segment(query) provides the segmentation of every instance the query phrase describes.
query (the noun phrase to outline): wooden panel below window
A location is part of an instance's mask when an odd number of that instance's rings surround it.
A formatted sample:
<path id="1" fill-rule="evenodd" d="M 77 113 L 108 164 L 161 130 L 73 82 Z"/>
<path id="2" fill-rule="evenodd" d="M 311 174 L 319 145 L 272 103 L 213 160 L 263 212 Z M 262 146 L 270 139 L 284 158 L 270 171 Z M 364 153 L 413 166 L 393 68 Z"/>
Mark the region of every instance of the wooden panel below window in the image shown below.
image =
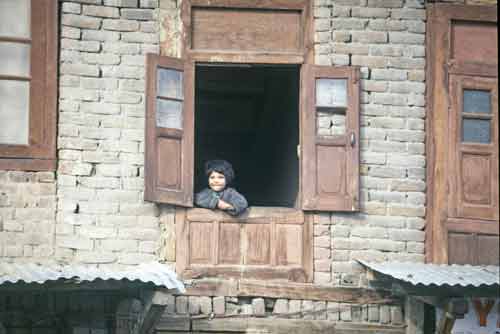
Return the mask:
<path id="1" fill-rule="evenodd" d="M 309 281 L 312 277 L 312 236 L 311 221 L 306 220 L 302 212 L 290 209 L 256 208 L 250 208 L 248 212 L 239 217 L 233 217 L 219 211 L 203 209 L 190 209 L 187 214 L 176 214 L 177 242 L 177 271 L 186 278 L 204 276 L 212 276 L 267 279 L 287 279 L 291 281 L 304 282 Z M 265 214 L 266 209 L 270 214 Z M 200 218 L 195 220 L 191 218 Z"/>
<path id="2" fill-rule="evenodd" d="M 192 23 L 191 49 L 196 50 L 208 50 L 258 52 L 264 51 L 277 52 L 300 52 L 302 48 L 301 11 L 297 10 L 277 10 L 206 8 L 193 7 L 191 12 L 192 16 Z"/>
<path id="3" fill-rule="evenodd" d="M 158 138 L 158 160 L 157 158 L 158 166 L 158 171 L 162 171 L 158 175 L 158 186 L 163 188 L 174 189 L 181 189 L 181 179 L 180 175 L 181 169 L 181 143 L 179 139 L 165 138 Z"/>
<path id="4" fill-rule="evenodd" d="M 301 226 L 288 225 L 280 224 L 276 226 L 277 231 L 276 232 L 277 238 L 276 255 L 277 265 L 301 265 L 303 260 L 303 247 L 302 243 L 303 237 L 303 231 Z"/>
<path id="5" fill-rule="evenodd" d="M 213 263 L 214 259 L 214 254 L 213 233 L 215 233 L 214 229 L 212 224 L 200 223 L 194 223 L 194 222 L 190 224 L 189 242 L 190 248 L 190 263 L 195 264 L 206 264 Z"/>
<path id="6" fill-rule="evenodd" d="M 248 225 L 244 225 L 245 234 L 246 238 L 245 257 L 244 264 L 251 265 L 270 265 L 271 235 L 271 224 L 250 224 Z"/>
<path id="7" fill-rule="evenodd" d="M 218 258 L 220 264 L 239 264 L 241 260 L 240 238 L 240 226 L 237 224 L 226 224 L 219 224 L 219 252 Z"/>

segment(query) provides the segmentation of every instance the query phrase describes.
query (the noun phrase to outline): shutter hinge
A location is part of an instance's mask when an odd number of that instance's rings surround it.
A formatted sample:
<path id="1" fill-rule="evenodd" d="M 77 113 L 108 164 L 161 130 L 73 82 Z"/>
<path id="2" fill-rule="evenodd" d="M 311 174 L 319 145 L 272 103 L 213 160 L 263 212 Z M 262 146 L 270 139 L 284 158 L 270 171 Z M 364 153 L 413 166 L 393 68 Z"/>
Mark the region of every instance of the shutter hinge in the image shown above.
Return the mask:
<path id="1" fill-rule="evenodd" d="M 301 145 L 297 145 L 297 156 L 300 160 L 301 154 Z"/>

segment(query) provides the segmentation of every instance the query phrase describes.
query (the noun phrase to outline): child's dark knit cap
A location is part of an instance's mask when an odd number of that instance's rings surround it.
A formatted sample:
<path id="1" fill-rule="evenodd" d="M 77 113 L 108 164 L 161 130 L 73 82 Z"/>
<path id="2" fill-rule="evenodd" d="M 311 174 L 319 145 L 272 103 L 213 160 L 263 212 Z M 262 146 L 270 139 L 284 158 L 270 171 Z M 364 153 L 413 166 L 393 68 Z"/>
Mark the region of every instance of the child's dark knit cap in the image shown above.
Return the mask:
<path id="1" fill-rule="evenodd" d="M 222 160 L 211 160 L 206 162 L 205 167 L 205 172 L 207 176 L 208 177 L 209 177 L 211 173 L 215 171 L 224 175 L 226 179 L 226 184 L 229 185 L 233 180 L 235 176 L 235 174 L 232 166 L 228 161 Z"/>

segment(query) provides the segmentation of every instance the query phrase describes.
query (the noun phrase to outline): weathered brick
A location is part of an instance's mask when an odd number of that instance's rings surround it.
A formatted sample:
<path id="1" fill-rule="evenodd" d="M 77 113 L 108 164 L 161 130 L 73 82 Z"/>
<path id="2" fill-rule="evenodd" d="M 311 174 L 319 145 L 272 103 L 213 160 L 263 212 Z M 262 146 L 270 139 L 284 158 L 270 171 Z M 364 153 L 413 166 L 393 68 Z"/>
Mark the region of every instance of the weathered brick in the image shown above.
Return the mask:
<path id="1" fill-rule="evenodd" d="M 90 264 L 102 264 L 111 263 L 115 262 L 117 258 L 116 254 L 110 253 L 106 253 L 99 251 L 100 252 L 92 251 L 77 251 L 76 254 L 76 261 L 78 262 Z"/>
<path id="2" fill-rule="evenodd" d="M 147 21 L 155 19 L 154 15 L 154 11 L 150 9 L 134 9 L 124 8 L 126 9 L 121 9 L 121 17 L 125 19 L 136 20 L 143 20 Z"/>
<path id="3" fill-rule="evenodd" d="M 81 105 L 81 112 L 83 113 L 94 114 L 98 114 L 111 115 L 120 113 L 120 105 L 116 104 L 99 102 L 100 103 L 85 103 Z"/>
<path id="4" fill-rule="evenodd" d="M 81 30 L 78 28 L 63 26 L 61 29 L 61 37 L 66 38 L 75 39 L 79 39 L 81 35 Z"/>
<path id="5" fill-rule="evenodd" d="M 315 7 L 314 10 L 314 18 L 327 18 L 331 17 L 331 8 L 327 7 Z"/>
<path id="6" fill-rule="evenodd" d="M 70 26 L 78 28 L 93 29 L 99 29 L 101 25 L 101 19 L 92 17 L 78 15 L 72 14 L 63 14 L 61 20 L 62 25 Z"/>
<path id="7" fill-rule="evenodd" d="M 118 239 L 108 238 L 110 239 L 105 239 L 101 241 L 100 242 L 100 248 L 101 248 L 105 251 L 110 251 L 131 252 L 137 252 L 139 247 L 139 241 L 137 240 L 128 240 Z"/>
<path id="8" fill-rule="evenodd" d="M 112 7 L 102 6 L 84 5 L 83 8 L 83 13 L 84 15 L 100 17 L 114 18 L 119 17 L 119 10 L 116 8 Z"/>
<path id="9" fill-rule="evenodd" d="M 359 7 L 353 7 L 351 13 L 352 17 L 374 18 L 385 18 L 389 17 L 390 13 L 388 9 L 384 8 L 379 8 Z"/>
<path id="10" fill-rule="evenodd" d="M 129 32 L 132 31 L 137 31 L 139 28 L 139 24 L 137 21 L 131 20 L 120 20 L 108 19 L 104 19 L 103 21 L 102 28 L 106 30 L 121 31 Z"/>
<path id="11" fill-rule="evenodd" d="M 94 246 L 94 242 L 91 239 L 77 236 L 61 236 L 57 238 L 56 239 L 56 245 L 59 247 L 74 249 L 85 250 L 92 250 Z"/>
<path id="12" fill-rule="evenodd" d="M 305 320 L 312 320 L 314 319 L 314 315 L 312 314 L 314 311 L 314 302 L 309 300 L 306 300 L 302 301 L 302 308 L 301 306 L 303 318 Z"/>
<path id="13" fill-rule="evenodd" d="M 140 0 L 140 7 L 143 8 L 158 8 L 158 0 Z"/>
<path id="14" fill-rule="evenodd" d="M 426 13 L 425 9 L 401 8 L 403 9 L 393 9 L 391 12 L 391 18 L 398 19 L 405 19 L 414 20 L 418 19 L 425 20 L 426 18 Z"/>
<path id="15" fill-rule="evenodd" d="M 369 46 L 365 44 L 347 43 L 334 43 L 332 47 L 336 54 L 337 53 L 345 54 L 364 55 L 368 55 L 369 51 Z"/>
<path id="16" fill-rule="evenodd" d="M 327 317 L 329 321 L 333 321 L 335 322 L 340 320 L 340 307 L 339 303 L 335 302 L 328 302 L 327 305 Z"/>
<path id="17" fill-rule="evenodd" d="M 220 296 L 218 297 L 214 297 L 213 300 L 213 312 L 218 315 L 226 314 L 225 313 L 225 298 L 224 296 Z"/>
<path id="18" fill-rule="evenodd" d="M 265 303 L 263 298 L 253 298 L 252 301 L 252 313 L 257 316 L 264 316 L 265 314 Z"/>
<path id="19" fill-rule="evenodd" d="M 63 74 L 77 75 L 94 77 L 98 77 L 100 74 L 99 67 L 91 65 L 81 64 L 61 64 L 60 71 Z"/>
<path id="20" fill-rule="evenodd" d="M 82 40 L 98 41 L 105 42 L 112 41 L 110 42 L 118 41 L 120 38 L 120 33 L 118 32 L 113 31 L 93 30 L 83 30 L 82 33 Z"/>
<path id="21" fill-rule="evenodd" d="M 368 21 L 367 19 L 345 18 L 347 19 L 336 19 L 332 20 L 332 28 L 335 30 L 364 30 L 367 25 Z"/>
<path id="22" fill-rule="evenodd" d="M 423 231 L 414 230 L 398 229 L 391 229 L 390 228 L 389 233 L 391 239 L 397 241 L 406 241 L 423 242 L 425 239 L 425 232 Z"/>
<path id="23" fill-rule="evenodd" d="M 114 203 L 105 203 L 98 201 L 90 201 L 88 202 L 81 202 L 80 205 L 80 212 L 83 214 L 116 214 L 118 211 L 118 204 Z"/>
<path id="24" fill-rule="evenodd" d="M 79 230 L 79 234 L 82 236 L 87 237 L 93 239 L 106 239 L 115 237 L 117 233 L 116 229 L 107 227 L 89 226 L 82 226 Z"/>
<path id="25" fill-rule="evenodd" d="M 104 0 L 104 4 L 107 6 L 125 7 L 136 8 L 138 7 L 138 0 Z"/>
<path id="26" fill-rule="evenodd" d="M 81 4 L 68 2 L 64 2 L 62 5 L 62 12 L 65 13 L 80 14 L 81 12 Z"/>
<path id="27" fill-rule="evenodd" d="M 277 299 L 275 305 L 274 304 L 273 314 L 284 314 L 288 313 L 288 300 L 284 299 Z"/>
<path id="28" fill-rule="evenodd" d="M 368 0 L 368 7 L 383 8 L 399 8 L 403 7 L 403 0 Z"/>
<path id="29" fill-rule="evenodd" d="M 111 65 L 115 65 L 120 63 L 120 57 L 116 55 L 112 54 L 106 54 L 102 53 L 98 54 L 89 53 L 84 55 L 84 62 L 88 64 L 98 64 Z"/>
<path id="30" fill-rule="evenodd" d="M 424 44 L 425 40 L 425 36 L 424 34 L 420 34 L 404 32 L 390 32 L 389 35 L 389 41 L 390 43 L 399 44 L 416 44 L 420 45 Z"/>
<path id="31" fill-rule="evenodd" d="M 351 58 L 352 65 L 359 66 L 366 66 L 372 68 L 383 68 L 387 66 L 387 61 L 389 60 L 385 57 L 373 56 L 371 56 L 353 55 Z"/>
<path id="32" fill-rule="evenodd" d="M 82 41 L 64 38 L 61 41 L 61 48 L 64 50 L 71 50 L 89 52 L 99 52 L 101 47 L 99 42 L 95 41 Z M 64 56 L 64 59 L 69 61 L 76 62 L 81 58 L 81 54 L 75 53 L 77 54 L 70 54 L 66 53 Z M 73 58 L 69 58 L 70 55 Z"/>
<path id="33" fill-rule="evenodd" d="M 402 70 L 390 69 L 373 69 L 371 73 L 371 78 L 374 80 L 400 81 L 408 80 L 407 79 L 407 71 Z"/>
<path id="34" fill-rule="evenodd" d="M 354 31 L 350 33 L 352 37 L 352 42 L 357 43 L 367 43 L 374 44 L 387 43 L 388 41 L 388 37 L 386 32 L 378 31 Z"/>

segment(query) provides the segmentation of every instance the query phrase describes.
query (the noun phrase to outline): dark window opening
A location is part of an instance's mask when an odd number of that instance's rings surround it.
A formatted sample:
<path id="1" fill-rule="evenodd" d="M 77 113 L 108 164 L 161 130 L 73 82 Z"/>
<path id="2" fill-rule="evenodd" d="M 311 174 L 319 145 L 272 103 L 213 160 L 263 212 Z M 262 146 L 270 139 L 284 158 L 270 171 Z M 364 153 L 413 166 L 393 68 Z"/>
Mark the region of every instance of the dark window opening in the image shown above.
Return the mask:
<path id="1" fill-rule="evenodd" d="M 298 66 L 200 66 L 196 66 L 195 115 L 195 192 L 207 186 L 207 179 L 204 173 L 204 162 L 211 159 L 225 159 L 232 163 L 236 173 L 236 179 L 232 185 L 247 198 L 250 206 L 268 206 L 295 207 L 299 188 L 299 161 L 297 155 L 297 146 L 299 142 L 299 76 L 300 70 Z"/>

